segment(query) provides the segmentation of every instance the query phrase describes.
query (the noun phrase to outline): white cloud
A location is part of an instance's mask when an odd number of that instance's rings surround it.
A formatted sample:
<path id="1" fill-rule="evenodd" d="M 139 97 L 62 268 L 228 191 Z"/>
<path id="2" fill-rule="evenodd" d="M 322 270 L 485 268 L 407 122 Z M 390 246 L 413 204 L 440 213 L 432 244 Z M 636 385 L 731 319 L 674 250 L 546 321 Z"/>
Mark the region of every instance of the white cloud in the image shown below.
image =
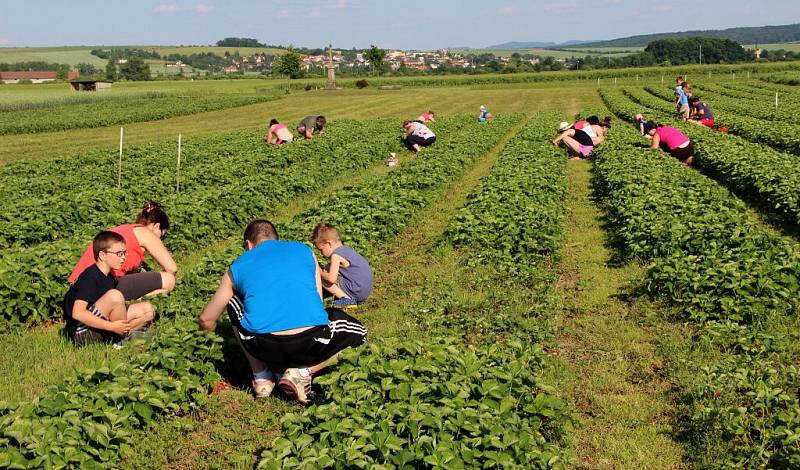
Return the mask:
<path id="1" fill-rule="evenodd" d="M 209 13 L 215 10 L 215 8 L 213 5 L 203 4 L 198 4 L 193 7 L 193 10 L 198 13 L 205 14 L 205 13 Z"/>
<path id="2" fill-rule="evenodd" d="M 516 6 L 512 5 L 503 5 L 496 10 L 496 13 L 500 15 L 516 15 L 520 13 L 520 9 Z"/>
<path id="3" fill-rule="evenodd" d="M 201 3 L 189 6 L 180 6 L 171 2 L 170 4 L 160 4 L 154 8 L 153 12 L 158 13 L 169 13 L 190 12 L 202 14 L 210 13 L 215 10 L 214 6 L 209 4 Z"/>

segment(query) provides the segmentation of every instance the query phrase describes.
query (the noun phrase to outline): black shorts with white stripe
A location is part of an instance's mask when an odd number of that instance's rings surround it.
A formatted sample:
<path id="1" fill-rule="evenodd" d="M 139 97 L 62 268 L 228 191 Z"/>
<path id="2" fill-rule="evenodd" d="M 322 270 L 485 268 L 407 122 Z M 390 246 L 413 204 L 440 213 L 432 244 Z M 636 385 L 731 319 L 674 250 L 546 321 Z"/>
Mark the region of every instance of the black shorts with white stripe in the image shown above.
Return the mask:
<path id="1" fill-rule="evenodd" d="M 327 310 L 329 321 L 327 325 L 314 326 L 298 334 L 290 335 L 259 334 L 250 332 L 241 326 L 241 320 L 245 314 L 239 297 L 234 297 L 228 305 L 228 312 L 236 335 L 241 345 L 249 354 L 265 363 L 272 372 L 280 372 L 288 368 L 310 367 L 324 362 L 348 347 L 358 347 L 365 343 L 367 332 L 364 326 L 357 320 L 339 309 L 332 308 Z"/>
<path id="2" fill-rule="evenodd" d="M 75 328 L 66 327 L 64 331 L 68 338 L 77 346 L 83 346 L 94 343 L 109 343 L 119 338 L 117 335 L 112 332 L 89 327 L 83 323 L 79 323 Z M 93 303 L 86 308 L 90 313 L 99 318 L 106 319 Z"/>

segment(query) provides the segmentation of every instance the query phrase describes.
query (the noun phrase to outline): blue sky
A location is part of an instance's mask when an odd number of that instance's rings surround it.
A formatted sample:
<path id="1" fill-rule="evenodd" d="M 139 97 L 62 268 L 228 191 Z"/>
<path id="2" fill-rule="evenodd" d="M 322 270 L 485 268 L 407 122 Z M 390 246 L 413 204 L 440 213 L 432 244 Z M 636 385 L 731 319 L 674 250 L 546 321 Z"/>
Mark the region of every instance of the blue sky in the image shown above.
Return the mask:
<path id="1" fill-rule="evenodd" d="M 265 43 L 317 47 L 333 43 L 335 47 L 366 47 L 373 43 L 383 47 L 431 49 L 458 46 L 480 47 L 510 41 L 554 41 L 604 39 L 657 32 L 795 23 L 800 22 L 800 0 L 763 0 L 759 1 L 723 0 L 542 0 L 409 0 L 391 1 L 369 0 L 91 0 L 0 0 L 0 46 L 113 45 L 137 44 L 148 45 L 211 44 L 227 36 L 253 37 Z"/>

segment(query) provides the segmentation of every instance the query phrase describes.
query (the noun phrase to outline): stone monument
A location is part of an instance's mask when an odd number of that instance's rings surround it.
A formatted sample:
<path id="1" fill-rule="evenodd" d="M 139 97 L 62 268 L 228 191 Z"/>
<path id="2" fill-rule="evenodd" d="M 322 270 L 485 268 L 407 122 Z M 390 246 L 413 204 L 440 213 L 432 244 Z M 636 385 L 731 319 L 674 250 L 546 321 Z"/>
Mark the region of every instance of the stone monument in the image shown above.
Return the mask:
<path id="1" fill-rule="evenodd" d="M 326 64 L 327 76 L 326 90 L 337 90 L 342 89 L 336 85 L 335 71 L 335 65 L 333 60 L 332 49 L 332 45 L 329 45 L 328 50 L 328 60 Z"/>

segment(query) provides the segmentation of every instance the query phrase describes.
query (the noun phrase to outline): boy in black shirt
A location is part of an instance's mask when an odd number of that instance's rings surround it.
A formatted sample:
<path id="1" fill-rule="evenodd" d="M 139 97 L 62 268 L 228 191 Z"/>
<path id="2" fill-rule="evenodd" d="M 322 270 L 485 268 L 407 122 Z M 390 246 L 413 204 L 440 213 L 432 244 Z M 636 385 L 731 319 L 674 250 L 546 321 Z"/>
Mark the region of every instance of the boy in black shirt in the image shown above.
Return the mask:
<path id="1" fill-rule="evenodd" d="M 116 287 L 116 281 L 110 274 L 111 269 L 120 269 L 127 254 L 124 238 L 115 232 L 103 231 L 94 237 L 92 244 L 95 264 L 85 269 L 71 286 L 65 296 L 63 305 L 67 336 L 78 346 L 96 342 L 111 342 L 149 324 L 154 319 L 154 310 L 151 304 L 147 302 L 136 303 L 126 307 L 123 294 Z"/>

